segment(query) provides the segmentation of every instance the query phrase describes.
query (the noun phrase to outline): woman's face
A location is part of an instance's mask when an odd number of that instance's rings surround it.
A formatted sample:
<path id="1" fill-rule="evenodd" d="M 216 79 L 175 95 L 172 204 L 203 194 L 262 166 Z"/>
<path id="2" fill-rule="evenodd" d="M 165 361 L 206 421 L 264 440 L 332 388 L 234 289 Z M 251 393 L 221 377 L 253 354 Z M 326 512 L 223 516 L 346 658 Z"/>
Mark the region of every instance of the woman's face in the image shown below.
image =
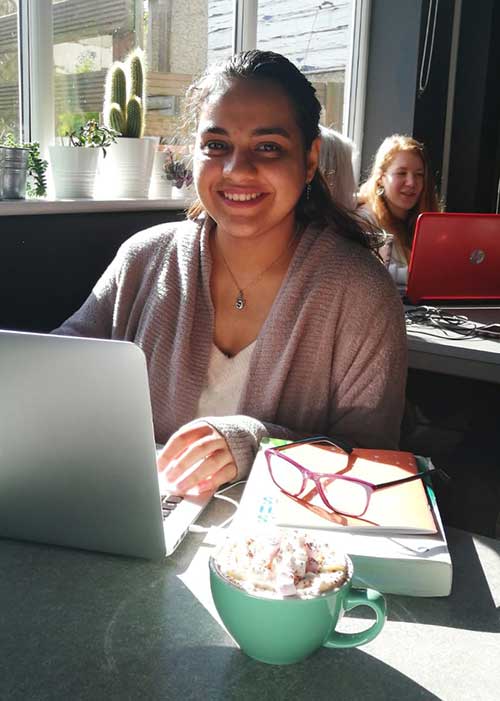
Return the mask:
<path id="1" fill-rule="evenodd" d="M 289 234 L 295 225 L 295 206 L 307 182 L 311 180 L 316 169 L 319 147 L 319 139 L 315 141 L 309 153 L 305 153 L 302 137 L 289 99 L 279 86 L 271 82 L 235 80 L 222 92 L 213 95 L 203 104 L 198 125 L 194 159 L 194 180 L 200 200 L 221 231 L 238 238 L 254 238 L 271 232 Z"/>
<path id="2" fill-rule="evenodd" d="M 384 188 L 386 202 L 392 214 L 400 219 L 406 218 L 407 214 L 418 202 L 424 186 L 424 163 L 419 155 L 410 151 L 400 151 L 394 157 L 380 181 Z"/>

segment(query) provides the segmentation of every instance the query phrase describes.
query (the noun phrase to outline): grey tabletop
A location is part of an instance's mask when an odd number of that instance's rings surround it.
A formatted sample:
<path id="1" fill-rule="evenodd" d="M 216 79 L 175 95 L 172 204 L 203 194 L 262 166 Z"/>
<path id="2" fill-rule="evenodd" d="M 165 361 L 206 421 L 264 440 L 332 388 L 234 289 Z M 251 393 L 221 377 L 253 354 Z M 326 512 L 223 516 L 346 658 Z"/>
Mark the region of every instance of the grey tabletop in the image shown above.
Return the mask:
<path id="1" fill-rule="evenodd" d="M 467 337 L 449 330 L 445 331 L 420 324 L 414 324 L 407 327 L 408 355 L 408 363 L 410 368 L 425 370 L 490 382 L 500 383 L 500 340 L 496 340 L 477 337 Z M 500 309 L 490 308 L 489 311 L 495 314 L 494 320 L 500 319 Z"/>
<path id="2" fill-rule="evenodd" d="M 350 650 L 320 650 L 305 662 L 285 667 L 268 666 L 244 656 L 194 590 L 207 590 L 208 578 L 195 572 L 197 586 L 193 589 L 186 576 L 200 552 L 210 548 L 205 534 L 190 534 L 172 557 L 154 562 L 0 539 L 0 699 L 38 700 L 81 699 L 181 699 L 373 699 L 497 699 L 500 686 L 500 542 L 450 528 L 448 538 L 454 564 L 454 587 L 451 597 L 430 599 L 388 596 L 388 622 L 378 638 L 366 646 Z M 215 524 L 227 516 L 228 505 L 214 504 L 203 516 L 205 524 Z"/>

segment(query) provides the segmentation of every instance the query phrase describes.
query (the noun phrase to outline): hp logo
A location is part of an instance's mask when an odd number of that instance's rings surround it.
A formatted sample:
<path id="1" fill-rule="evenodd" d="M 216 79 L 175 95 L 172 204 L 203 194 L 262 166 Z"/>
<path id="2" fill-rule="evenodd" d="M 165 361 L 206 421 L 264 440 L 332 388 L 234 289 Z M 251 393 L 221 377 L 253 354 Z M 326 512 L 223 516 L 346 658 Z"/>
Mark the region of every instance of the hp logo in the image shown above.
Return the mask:
<path id="1" fill-rule="evenodd" d="M 485 260 L 486 256 L 486 252 L 480 249 L 474 249 L 471 253 L 469 257 L 469 259 L 470 263 L 475 264 L 480 264 Z"/>

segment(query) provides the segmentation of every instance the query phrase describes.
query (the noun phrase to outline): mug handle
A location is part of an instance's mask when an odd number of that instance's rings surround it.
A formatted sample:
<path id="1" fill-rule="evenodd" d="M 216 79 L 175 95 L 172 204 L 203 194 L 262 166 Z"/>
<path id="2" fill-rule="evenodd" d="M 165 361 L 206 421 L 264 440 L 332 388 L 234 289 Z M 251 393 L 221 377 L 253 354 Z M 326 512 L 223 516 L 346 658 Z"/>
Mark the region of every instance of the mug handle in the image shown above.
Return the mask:
<path id="1" fill-rule="evenodd" d="M 358 633 L 341 633 L 333 630 L 329 637 L 322 645 L 331 648 L 348 648 L 362 645 L 367 643 L 374 639 L 380 632 L 384 625 L 386 618 L 386 602 L 384 596 L 377 591 L 371 589 L 361 590 L 351 589 L 346 597 L 345 610 L 348 611 L 359 606 L 367 606 L 373 610 L 376 614 L 376 619 L 372 626 L 365 630 Z"/>

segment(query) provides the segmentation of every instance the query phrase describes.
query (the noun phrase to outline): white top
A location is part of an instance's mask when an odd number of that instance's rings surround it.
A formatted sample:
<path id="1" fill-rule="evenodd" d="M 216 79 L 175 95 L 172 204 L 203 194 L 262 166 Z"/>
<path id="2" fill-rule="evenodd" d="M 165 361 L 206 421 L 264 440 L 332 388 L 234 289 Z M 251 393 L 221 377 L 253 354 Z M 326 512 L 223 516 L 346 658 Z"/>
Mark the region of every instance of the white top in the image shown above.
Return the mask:
<path id="1" fill-rule="evenodd" d="M 396 284 L 401 294 L 405 294 L 408 278 L 408 265 L 403 251 L 392 235 L 389 242 L 383 245 L 378 251 L 385 265 Z M 372 209 L 368 204 L 363 204 L 357 208 L 356 213 L 363 218 L 376 227 L 379 226 Z M 388 232 L 382 231 L 387 235 Z"/>
<path id="2" fill-rule="evenodd" d="M 394 239 L 392 246 L 390 258 L 386 265 L 389 272 L 399 288 L 403 288 L 403 292 L 407 286 L 408 278 L 408 265 L 404 254 Z"/>
<path id="3" fill-rule="evenodd" d="M 195 418 L 206 416 L 230 416 L 237 413 L 241 395 L 248 373 L 251 356 L 256 340 L 232 357 L 226 356 L 216 345 L 212 344 L 206 381 L 201 393 Z"/>

